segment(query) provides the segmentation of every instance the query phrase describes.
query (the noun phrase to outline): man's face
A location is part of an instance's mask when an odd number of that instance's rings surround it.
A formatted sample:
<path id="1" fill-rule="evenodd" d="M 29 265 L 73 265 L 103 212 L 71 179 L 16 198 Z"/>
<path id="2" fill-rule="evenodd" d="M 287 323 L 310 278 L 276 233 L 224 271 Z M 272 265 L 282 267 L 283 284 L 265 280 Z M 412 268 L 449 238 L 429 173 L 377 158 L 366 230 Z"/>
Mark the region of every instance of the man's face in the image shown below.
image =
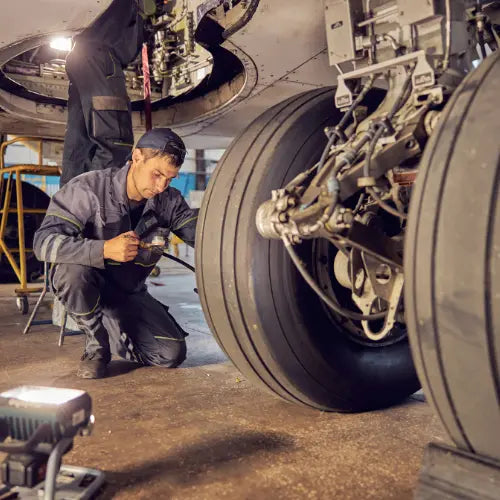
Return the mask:
<path id="1" fill-rule="evenodd" d="M 168 158 L 162 157 L 154 157 L 149 159 L 145 159 L 141 151 L 137 149 L 133 153 L 133 159 L 136 165 L 132 174 L 133 179 L 136 189 L 143 198 L 148 199 L 164 191 L 169 185 L 172 179 L 176 178 L 179 172 L 179 168 L 172 164 Z"/>

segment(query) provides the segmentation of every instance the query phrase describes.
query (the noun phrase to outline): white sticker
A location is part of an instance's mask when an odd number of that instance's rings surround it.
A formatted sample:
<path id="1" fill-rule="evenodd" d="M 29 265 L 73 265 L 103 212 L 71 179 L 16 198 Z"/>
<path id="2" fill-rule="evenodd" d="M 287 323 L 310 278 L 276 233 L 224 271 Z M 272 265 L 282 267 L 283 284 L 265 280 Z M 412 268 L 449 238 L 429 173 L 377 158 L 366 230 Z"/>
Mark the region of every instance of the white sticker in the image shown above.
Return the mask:
<path id="1" fill-rule="evenodd" d="M 84 421 L 85 417 L 85 413 L 84 409 L 82 409 L 72 414 L 72 425 L 75 426 L 79 424 Z"/>
<path id="2" fill-rule="evenodd" d="M 202 67 L 197 70 L 196 76 L 198 80 L 202 80 L 205 77 L 207 68 L 206 67 Z"/>

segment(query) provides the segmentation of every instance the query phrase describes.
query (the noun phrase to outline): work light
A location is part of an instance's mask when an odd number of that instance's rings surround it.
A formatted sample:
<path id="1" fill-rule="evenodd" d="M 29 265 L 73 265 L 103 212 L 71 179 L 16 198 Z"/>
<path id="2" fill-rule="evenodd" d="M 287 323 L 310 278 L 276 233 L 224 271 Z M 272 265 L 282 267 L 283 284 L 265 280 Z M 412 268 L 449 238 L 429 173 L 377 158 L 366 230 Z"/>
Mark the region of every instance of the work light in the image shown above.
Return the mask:
<path id="1" fill-rule="evenodd" d="M 81 390 L 31 386 L 23 386 L 0 393 L 0 451 L 9 454 L 0 466 L 1 478 L 5 490 L 9 491 L 16 487 L 18 491 L 38 489 L 37 496 L 42 496 L 46 499 L 54 498 L 56 487 L 56 476 L 59 488 L 59 475 L 66 476 L 63 487 L 65 491 L 75 493 L 78 489 L 87 490 L 90 483 L 94 482 L 94 489 L 103 482 L 103 475 L 99 471 L 67 466 L 60 469 L 62 455 L 72 448 L 74 436 L 78 433 L 85 435 L 90 434 L 94 421 L 91 399 L 87 393 Z M 98 480 L 89 482 L 89 475 Z M 2 495 L 2 488 L 0 484 L 0 498 Z M 78 481 L 82 477 L 82 485 Z"/>

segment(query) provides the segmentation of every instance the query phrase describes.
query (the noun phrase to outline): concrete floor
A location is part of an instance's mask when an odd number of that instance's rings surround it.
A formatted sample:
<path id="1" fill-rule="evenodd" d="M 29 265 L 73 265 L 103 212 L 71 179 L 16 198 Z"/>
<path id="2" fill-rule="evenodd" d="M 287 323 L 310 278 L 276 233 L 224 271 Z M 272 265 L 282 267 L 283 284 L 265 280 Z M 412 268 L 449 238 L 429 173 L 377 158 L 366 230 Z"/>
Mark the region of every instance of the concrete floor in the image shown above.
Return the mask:
<path id="1" fill-rule="evenodd" d="M 169 305 L 174 316 L 189 331 L 187 360 L 180 369 L 139 368 L 124 361 L 112 361 L 110 378 L 94 381 L 77 379 L 74 373 L 82 350 L 83 336 L 67 338 L 63 348 L 57 348 L 57 327 L 37 326 L 27 337 L 20 334 L 25 320 L 16 310 L 12 285 L 0 285 L 0 391 L 23 384 L 49 385 L 83 389 L 92 395 L 96 426 L 91 438 L 76 438 L 74 450 L 64 457 L 64 462 L 104 470 L 108 483 L 99 498 L 140 499 L 331 499 L 410 499 L 415 486 L 424 448 L 429 441 L 443 439 L 441 426 L 423 397 L 417 394 L 401 405 L 388 410 L 354 415 L 343 415 L 314 411 L 284 402 L 252 386 L 227 360 L 209 333 L 196 296 L 192 291 L 195 284 L 192 274 L 164 271 L 160 277 L 151 280 L 150 289 L 155 296 Z M 47 303 L 41 316 L 50 317 Z"/>

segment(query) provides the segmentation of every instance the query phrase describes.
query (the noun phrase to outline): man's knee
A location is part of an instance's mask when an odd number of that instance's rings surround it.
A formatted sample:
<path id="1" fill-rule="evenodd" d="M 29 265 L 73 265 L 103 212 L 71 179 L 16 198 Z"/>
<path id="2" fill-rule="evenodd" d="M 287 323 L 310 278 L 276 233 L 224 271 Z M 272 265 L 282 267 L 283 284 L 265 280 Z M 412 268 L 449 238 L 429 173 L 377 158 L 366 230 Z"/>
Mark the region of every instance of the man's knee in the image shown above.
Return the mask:
<path id="1" fill-rule="evenodd" d="M 97 269 L 87 266 L 75 264 L 58 264 L 54 272 L 52 279 L 52 286 L 57 297 L 64 305 L 69 313 L 84 314 L 89 312 L 95 307 L 99 300 L 102 283 L 102 279 Z"/>
<path id="2" fill-rule="evenodd" d="M 141 350 L 141 357 L 144 363 L 148 365 L 157 366 L 167 368 L 174 368 L 183 363 L 186 358 L 187 349 L 185 340 L 176 341 L 178 340 L 170 340 L 166 342 L 164 341 L 158 343 L 157 349 L 145 352 Z"/>

